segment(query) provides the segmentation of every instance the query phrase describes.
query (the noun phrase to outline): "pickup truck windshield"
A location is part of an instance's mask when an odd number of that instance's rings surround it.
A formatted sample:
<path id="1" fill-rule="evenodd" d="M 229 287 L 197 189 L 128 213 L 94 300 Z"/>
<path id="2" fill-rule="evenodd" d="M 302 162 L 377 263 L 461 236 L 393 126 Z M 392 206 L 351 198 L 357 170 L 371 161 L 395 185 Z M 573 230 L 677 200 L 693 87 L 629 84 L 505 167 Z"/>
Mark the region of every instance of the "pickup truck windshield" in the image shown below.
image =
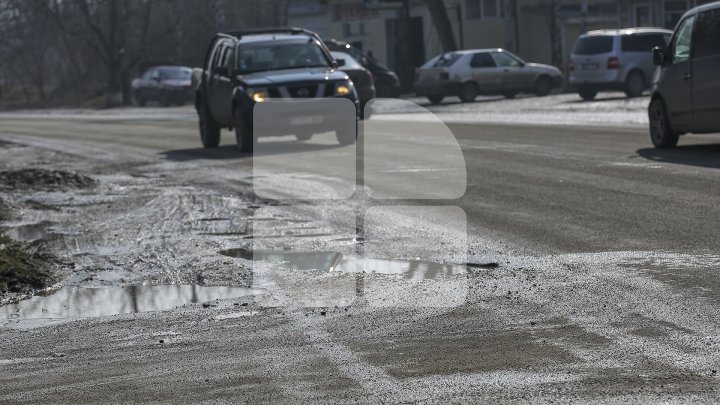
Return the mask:
<path id="1" fill-rule="evenodd" d="M 249 73 L 262 71 L 288 69 L 314 67 L 329 67 L 329 62 L 319 46 L 313 42 L 301 43 L 294 42 L 292 43 L 265 43 L 259 44 L 241 45 L 239 52 L 238 65 L 240 73 Z"/>

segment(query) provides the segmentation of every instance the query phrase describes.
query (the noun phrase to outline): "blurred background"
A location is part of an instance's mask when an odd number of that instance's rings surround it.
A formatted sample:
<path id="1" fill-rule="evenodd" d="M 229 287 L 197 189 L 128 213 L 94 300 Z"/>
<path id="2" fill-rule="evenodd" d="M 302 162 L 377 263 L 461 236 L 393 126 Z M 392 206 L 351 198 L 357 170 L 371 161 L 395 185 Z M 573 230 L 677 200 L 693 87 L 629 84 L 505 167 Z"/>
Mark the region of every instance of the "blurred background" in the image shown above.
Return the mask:
<path id="1" fill-rule="evenodd" d="M 388 66 L 399 75 L 402 93 L 411 90 L 416 68 L 434 55 L 452 50 L 501 47 L 514 52 L 527 60 L 554 65 L 566 71 L 572 46 L 578 35 L 589 30 L 641 26 L 672 28 L 685 10 L 710 0 L 324 0 L 0 0 L 0 34 L 4 40 L 0 52 L 0 109 L 55 107 L 106 107 L 132 104 L 132 81 L 149 67 L 160 65 L 199 66 L 202 62 L 208 42 L 216 32 L 230 29 L 277 26 L 298 26 L 318 32 L 325 39 L 333 38 L 346 41 L 380 63 Z"/>

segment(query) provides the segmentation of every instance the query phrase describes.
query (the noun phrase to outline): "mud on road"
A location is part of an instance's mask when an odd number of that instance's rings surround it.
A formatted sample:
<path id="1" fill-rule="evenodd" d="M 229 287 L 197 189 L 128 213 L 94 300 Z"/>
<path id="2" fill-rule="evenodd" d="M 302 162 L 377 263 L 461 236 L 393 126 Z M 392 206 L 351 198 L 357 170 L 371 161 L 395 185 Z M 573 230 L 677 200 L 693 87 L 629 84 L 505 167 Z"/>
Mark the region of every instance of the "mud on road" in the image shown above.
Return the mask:
<path id="1" fill-rule="evenodd" d="M 78 175 L 69 186 L 1 189 L 0 194 L 15 214 L 1 223 L 6 233 L 25 243 L 41 243 L 65 264 L 54 269 L 59 284 L 55 294 L 0 307 L 0 402 L 232 401 L 254 403 L 490 402 L 494 403 L 716 401 L 720 367 L 719 278 L 714 274 L 720 259 L 714 252 L 621 251 L 547 254 L 469 229 L 466 258 L 450 253 L 446 247 L 388 234 L 372 243 L 359 238 L 352 215 L 321 202 L 300 207 L 255 198 L 251 192 L 253 173 L 250 160 L 227 145 L 212 152 L 197 150 L 194 123 L 140 121 L 109 123 L 61 121 L 23 131 L 23 124 L 8 123 L 14 130 L 1 134 L 0 171 L 14 173 L 31 168 Z M 389 210 L 385 226 L 420 221 Z M 442 224 L 428 223 L 427 240 L 444 240 Z M 83 132 L 108 134 L 108 141 L 83 139 Z M 374 267 L 374 273 L 356 272 L 358 262 Z M 376 253 L 367 263 L 363 251 Z M 111 136 L 127 132 L 125 140 Z"/>

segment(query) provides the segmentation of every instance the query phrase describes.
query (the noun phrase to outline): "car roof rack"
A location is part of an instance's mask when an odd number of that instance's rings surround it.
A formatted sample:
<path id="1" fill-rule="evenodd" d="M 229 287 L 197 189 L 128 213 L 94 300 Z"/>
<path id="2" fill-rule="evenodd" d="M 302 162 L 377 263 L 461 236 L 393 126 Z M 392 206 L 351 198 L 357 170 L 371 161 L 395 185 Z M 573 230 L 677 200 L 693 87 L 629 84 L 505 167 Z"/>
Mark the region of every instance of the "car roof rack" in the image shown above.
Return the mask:
<path id="1" fill-rule="evenodd" d="M 274 27 L 272 28 L 251 29 L 241 30 L 236 30 L 224 32 L 224 34 L 240 39 L 244 36 L 252 35 L 273 34 L 285 34 L 296 35 L 303 34 L 311 36 L 315 38 L 319 38 L 315 32 L 303 28 L 293 27 Z"/>

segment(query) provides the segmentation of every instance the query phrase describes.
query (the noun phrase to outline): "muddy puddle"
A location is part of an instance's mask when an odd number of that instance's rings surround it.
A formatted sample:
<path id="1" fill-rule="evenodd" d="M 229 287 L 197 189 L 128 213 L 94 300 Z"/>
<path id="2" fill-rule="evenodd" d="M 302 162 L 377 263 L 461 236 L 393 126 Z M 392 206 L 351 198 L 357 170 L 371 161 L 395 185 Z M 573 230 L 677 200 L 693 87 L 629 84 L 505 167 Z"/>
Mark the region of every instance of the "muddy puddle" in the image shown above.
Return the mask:
<path id="1" fill-rule="evenodd" d="M 240 287 L 185 285 L 136 285 L 138 286 L 80 287 L 65 287 L 48 296 L 36 296 L 30 299 L 0 307 L 0 325 L 25 320 L 58 320 L 110 316 L 114 315 L 167 310 L 193 303 L 205 303 L 217 300 L 240 298 L 260 294 L 260 290 Z"/>
<path id="2" fill-rule="evenodd" d="M 336 252 L 304 252 L 286 251 L 252 250 L 239 248 L 220 251 L 222 255 L 260 262 L 270 262 L 276 264 L 283 269 L 299 271 L 311 271 L 353 273 L 373 273 L 402 276 L 409 279 L 432 279 L 449 277 L 467 273 L 466 265 L 448 264 L 427 261 L 366 258 L 361 258 Z"/>
<path id="3" fill-rule="evenodd" d="M 42 239 L 50 239 L 59 235 L 53 231 L 50 223 L 40 223 L 36 224 L 25 225 L 9 229 L 4 232 L 6 236 L 18 242 L 30 242 Z"/>

